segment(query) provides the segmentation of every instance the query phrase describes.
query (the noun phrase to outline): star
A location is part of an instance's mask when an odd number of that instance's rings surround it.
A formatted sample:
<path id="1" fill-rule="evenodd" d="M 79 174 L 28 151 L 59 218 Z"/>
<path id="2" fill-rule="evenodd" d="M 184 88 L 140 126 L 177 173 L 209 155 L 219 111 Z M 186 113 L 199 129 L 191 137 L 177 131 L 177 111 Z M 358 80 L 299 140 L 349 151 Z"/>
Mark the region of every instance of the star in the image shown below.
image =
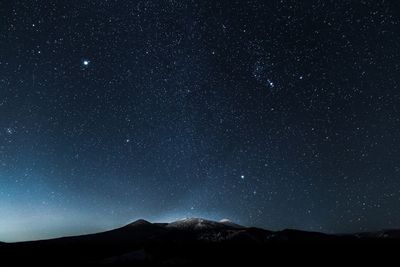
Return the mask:
<path id="1" fill-rule="evenodd" d="M 275 87 L 274 83 L 269 79 L 267 81 L 270 87 L 273 88 Z"/>
<path id="2" fill-rule="evenodd" d="M 84 66 L 88 66 L 90 63 L 90 61 L 88 60 L 83 60 L 83 64 Z"/>
<path id="3" fill-rule="evenodd" d="M 242 175 L 239 177 L 243 180 L 246 178 L 244 177 L 246 176 Z"/>
<path id="4" fill-rule="evenodd" d="M 11 128 L 7 128 L 6 130 L 7 134 L 11 134 L 10 135 L 14 133 L 13 129 Z"/>

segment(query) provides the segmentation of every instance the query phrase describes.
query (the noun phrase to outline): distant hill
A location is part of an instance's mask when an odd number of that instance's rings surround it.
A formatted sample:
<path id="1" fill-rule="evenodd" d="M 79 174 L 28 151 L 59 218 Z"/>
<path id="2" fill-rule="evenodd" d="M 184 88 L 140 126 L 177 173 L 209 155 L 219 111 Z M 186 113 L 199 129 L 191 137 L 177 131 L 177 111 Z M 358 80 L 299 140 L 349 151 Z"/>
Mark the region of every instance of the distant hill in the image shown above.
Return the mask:
<path id="1" fill-rule="evenodd" d="M 267 262 L 273 259 L 283 261 L 294 260 L 319 251 L 337 256 L 346 254 L 357 255 L 356 248 L 363 248 L 364 258 L 367 251 L 385 246 L 398 247 L 400 243 L 400 231 L 393 230 L 349 235 L 331 235 L 320 233 L 295 230 L 271 231 L 258 228 L 241 226 L 225 219 L 219 222 L 198 218 L 191 218 L 169 223 L 153 223 L 143 220 L 139 220 L 120 228 L 101 233 L 36 241 L 13 243 L 0 243 L 0 266 L 7 266 L 25 264 L 37 266 L 74 266 L 78 265 L 93 266 L 151 266 L 155 265 L 170 266 L 180 265 L 199 266 L 209 266 L 213 264 L 231 264 L 257 262 Z"/>

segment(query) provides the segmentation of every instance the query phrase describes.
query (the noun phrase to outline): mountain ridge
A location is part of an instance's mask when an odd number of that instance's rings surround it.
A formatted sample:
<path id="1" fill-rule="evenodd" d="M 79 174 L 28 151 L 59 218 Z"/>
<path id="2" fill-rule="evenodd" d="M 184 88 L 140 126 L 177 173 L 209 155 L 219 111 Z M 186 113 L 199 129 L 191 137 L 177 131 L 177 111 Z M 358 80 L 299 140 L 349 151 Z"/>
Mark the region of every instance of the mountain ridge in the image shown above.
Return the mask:
<path id="1" fill-rule="evenodd" d="M 50 265 L 54 262 L 60 263 L 60 266 L 71 266 L 83 264 L 90 266 L 123 266 L 134 264 L 141 266 L 155 265 L 174 265 L 180 262 L 188 262 L 197 266 L 199 262 L 208 265 L 220 260 L 224 265 L 227 261 L 235 264 L 239 261 L 246 261 L 250 259 L 265 260 L 266 255 L 276 258 L 279 253 L 292 253 L 296 254 L 306 248 L 319 249 L 325 246 L 339 249 L 344 253 L 348 252 L 342 249 L 348 245 L 355 247 L 365 247 L 364 244 L 379 244 L 379 246 L 391 244 L 400 245 L 400 231 L 396 230 L 340 235 L 336 235 L 290 229 L 286 229 L 279 231 L 272 231 L 260 228 L 241 226 L 227 220 L 215 221 L 199 218 L 189 218 L 168 223 L 152 223 L 143 219 L 137 220 L 122 227 L 103 232 L 85 235 L 65 237 L 35 241 L 12 243 L 0 243 L 0 261 L 10 262 L 15 265 L 33 263 L 40 265 Z"/>

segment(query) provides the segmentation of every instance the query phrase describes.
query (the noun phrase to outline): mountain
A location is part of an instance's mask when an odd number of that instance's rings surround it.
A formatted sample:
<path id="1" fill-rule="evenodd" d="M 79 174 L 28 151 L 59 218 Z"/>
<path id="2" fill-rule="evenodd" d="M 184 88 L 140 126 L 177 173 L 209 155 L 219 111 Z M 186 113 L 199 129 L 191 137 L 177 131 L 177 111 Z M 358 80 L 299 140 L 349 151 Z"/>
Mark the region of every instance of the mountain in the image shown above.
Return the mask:
<path id="1" fill-rule="evenodd" d="M 200 218 L 187 218 L 189 219 L 184 219 L 170 223 L 165 226 L 168 228 L 172 228 L 184 230 L 194 230 L 217 229 L 244 228 L 244 227 L 231 223 L 226 220 L 221 220 L 223 221 L 217 222 Z"/>
<path id="2" fill-rule="evenodd" d="M 241 226 L 228 220 L 214 221 L 198 218 L 189 218 L 170 223 L 153 223 L 143 220 L 139 220 L 117 229 L 101 233 L 36 241 L 13 243 L 0 243 L 0 266 L 6 266 L 26 264 L 33 266 L 75 266 L 79 265 L 92 266 L 151 266 L 155 265 L 170 266 L 180 265 L 201 266 L 236 264 L 241 263 L 245 265 L 258 262 L 266 263 L 272 260 L 288 261 L 301 259 L 312 253 L 320 255 L 326 254 L 336 259 L 341 255 L 357 255 L 356 248 L 363 248 L 363 258 L 372 254 L 366 253 L 372 249 L 376 253 L 378 247 L 383 248 L 397 247 L 400 243 L 400 231 L 393 230 L 370 233 L 360 233 L 352 235 L 330 235 L 322 233 L 287 229 L 282 231 L 270 231 L 259 228 Z"/>

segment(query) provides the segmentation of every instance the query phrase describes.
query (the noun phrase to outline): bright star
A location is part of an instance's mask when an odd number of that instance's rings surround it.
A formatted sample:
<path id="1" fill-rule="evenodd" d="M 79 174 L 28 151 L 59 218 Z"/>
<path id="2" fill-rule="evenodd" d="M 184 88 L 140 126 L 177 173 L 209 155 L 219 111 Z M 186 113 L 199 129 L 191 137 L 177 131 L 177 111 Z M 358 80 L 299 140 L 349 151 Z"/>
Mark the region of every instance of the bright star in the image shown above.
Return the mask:
<path id="1" fill-rule="evenodd" d="M 270 87 L 273 88 L 274 88 L 275 85 L 274 84 L 271 80 L 268 79 L 267 81 Z"/>
<path id="2" fill-rule="evenodd" d="M 89 60 L 84 60 L 83 63 L 84 66 L 88 66 L 90 62 Z"/>
<path id="3" fill-rule="evenodd" d="M 240 178 L 243 179 L 246 177 L 243 175 L 242 174 Z"/>

